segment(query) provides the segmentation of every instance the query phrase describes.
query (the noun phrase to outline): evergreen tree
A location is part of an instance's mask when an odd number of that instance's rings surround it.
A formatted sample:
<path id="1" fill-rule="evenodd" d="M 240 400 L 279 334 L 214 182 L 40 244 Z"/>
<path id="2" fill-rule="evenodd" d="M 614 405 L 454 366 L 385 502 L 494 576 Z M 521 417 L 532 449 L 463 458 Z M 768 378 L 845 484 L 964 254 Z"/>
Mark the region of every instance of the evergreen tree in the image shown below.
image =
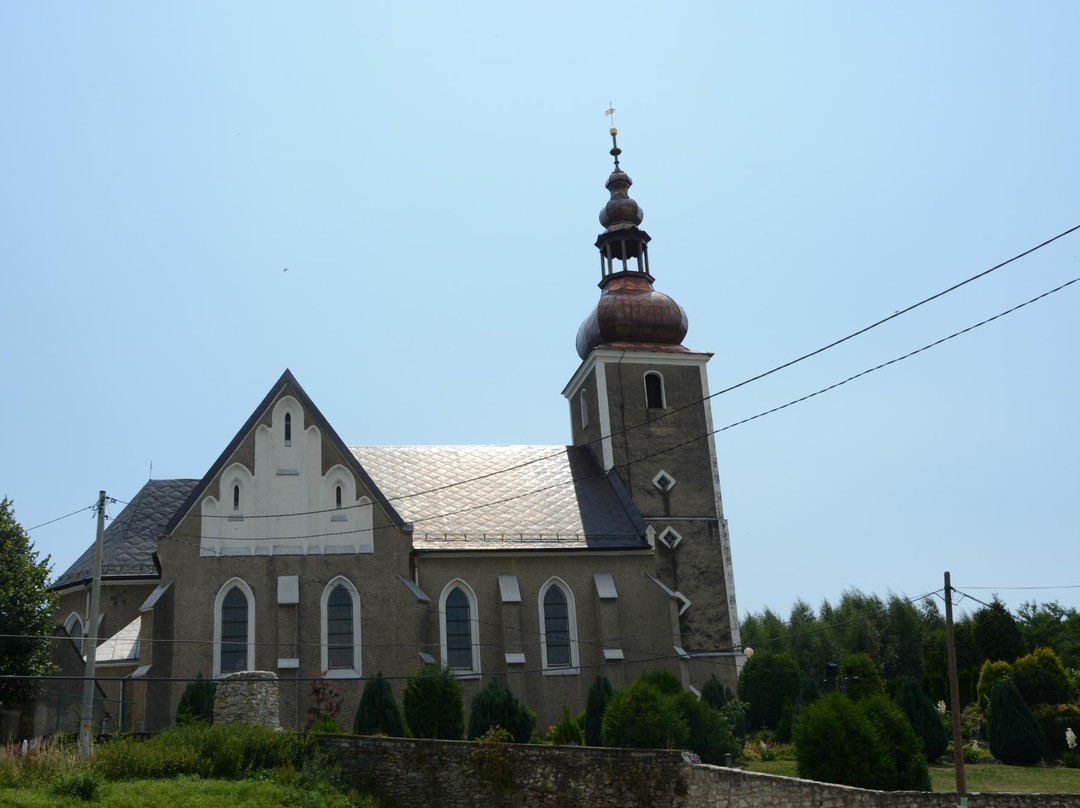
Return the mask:
<path id="1" fill-rule="evenodd" d="M 1013 669 L 1014 682 L 1027 704 L 1033 706 L 1037 704 L 1060 704 L 1070 701 L 1070 684 L 1067 672 L 1058 657 L 1052 649 L 1041 647 L 1016 660 Z"/>
<path id="2" fill-rule="evenodd" d="M 460 681 L 447 669 L 427 662 L 408 680 L 403 691 L 404 717 L 413 735 L 418 738 L 460 740 L 464 730 L 464 715 L 463 690 Z"/>
<path id="3" fill-rule="evenodd" d="M 176 722 L 178 726 L 190 723 L 201 722 L 209 724 L 213 722 L 213 711 L 216 693 L 216 682 L 205 680 L 200 672 L 195 681 L 189 682 L 181 696 L 177 709 Z"/>
<path id="4" fill-rule="evenodd" d="M 989 660 L 1000 660 L 1011 663 L 1022 653 L 1022 639 L 1018 624 L 1002 602 L 995 596 L 990 605 L 976 612 L 973 618 L 973 629 L 974 639 L 981 657 L 978 661 Z"/>
<path id="5" fill-rule="evenodd" d="M 896 782 L 896 768 L 881 738 L 865 715 L 858 708 L 855 702 L 839 693 L 834 692 L 823 697 L 813 704 L 804 708 L 794 734 L 797 771 L 802 778 L 872 789 L 883 789 Z"/>
<path id="6" fill-rule="evenodd" d="M 931 784 L 922 742 L 900 708 L 885 695 L 873 695 L 859 701 L 858 708 L 880 737 L 891 762 L 890 771 L 896 774 L 892 783 L 878 786 L 884 790 L 931 791 Z"/>
<path id="7" fill-rule="evenodd" d="M 663 694 L 653 684 L 640 680 L 615 693 L 605 711 L 602 723 L 603 746 L 653 749 L 676 748 L 685 748 L 689 733 L 689 726 L 678 710 L 674 708 L 671 697 Z"/>
<path id="8" fill-rule="evenodd" d="M 884 683 L 873 660 L 865 654 L 856 653 L 845 656 L 840 663 L 840 674 L 843 678 L 844 693 L 851 698 L 857 701 L 868 696 L 881 695 L 885 693 Z"/>
<path id="9" fill-rule="evenodd" d="M 535 725 L 536 717 L 532 711 L 520 702 L 508 687 L 502 686 L 493 678 L 486 687 L 477 692 L 472 701 L 468 726 L 468 740 L 476 740 L 494 726 L 499 726 L 508 731 L 516 743 L 528 743 Z"/>
<path id="10" fill-rule="evenodd" d="M 932 762 L 941 757 L 946 751 L 949 740 L 938 711 L 917 680 L 906 676 L 902 681 L 900 692 L 897 699 L 898 705 L 904 713 L 916 733 L 921 739 L 926 760 Z"/>
<path id="11" fill-rule="evenodd" d="M 371 735 L 382 734 L 392 737 L 404 737 L 405 734 L 401 714 L 389 683 L 379 671 L 374 679 L 369 679 L 364 688 L 354 719 L 353 732 L 360 735 Z"/>
<path id="12" fill-rule="evenodd" d="M 1043 729 L 1022 697 L 1016 686 L 1011 680 L 1006 679 L 996 683 L 990 691 L 987 731 L 991 754 L 1004 763 L 1012 765 L 1033 765 L 1041 759 L 1045 741 Z"/>
<path id="13" fill-rule="evenodd" d="M 748 704 L 747 722 L 750 729 L 775 728 L 781 716 L 785 703 L 795 700 L 799 692 L 801 673 L 796 663 L 784 653 L 758 653 L 747 659 L 739 678 L 739 698 Z"/>
<path id="14" fill-rule="evenodd" d="M 50 570 L 49 557 L 40 560 L 28 535 L 15 519 L 13 504 L 5 497 L 0 502 L 0 637 L 0 676 L 15 675 L 48 676 L 52 671 L 49 638 L 54 629 L 54 613 L 57 595 L 47 589 Z M 0 702 L 5 708 L 29 702 L 35 697 L 40 687 L 40 681 L 27 679 L 12 680 L 0 679 Z"/>
<path id="15" fill-rule="evenodd" d="M 702 687 L 701 694 L 701 700 L 715 709 L 721 710 L 728 701 L 728 697 L 725 691 L 724 686 L 720 683 L 715 674 L 712 674 Z"/>
<path id="16" fill-rule="evenodd" d="M 589 689 L 584 722 L 584 738 L 586 746 L 602 746 L 602 736 L 601 732 L 603 715 L 605 710 L 613 695 L 613 689 L 609 679 L 605 676 L 598 675 Z"/>
<path id="17" fill-rule="evenodd" d="M 1012 677 L 1012 667 L 1007 662 L 986 660 L 982 664 L 977 684 L 977 707 L 981 710 L 987 710 L 991 691 L 994 685 L 1003 680 Z"/>

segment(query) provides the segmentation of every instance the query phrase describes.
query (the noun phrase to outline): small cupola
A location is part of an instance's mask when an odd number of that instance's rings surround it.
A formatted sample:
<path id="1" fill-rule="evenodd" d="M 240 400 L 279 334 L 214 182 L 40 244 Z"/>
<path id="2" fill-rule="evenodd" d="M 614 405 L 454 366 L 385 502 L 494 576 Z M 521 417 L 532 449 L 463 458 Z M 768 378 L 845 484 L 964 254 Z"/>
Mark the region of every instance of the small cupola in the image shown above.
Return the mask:
<path id="1" fill-rule="evenodd" d="M 649 235 L 638 227 L 643 220 L 643 210 L 628 194 L 632 179 L 620 168 L 616 128 L 610 130 L 613 146 L 610 152 L 614 159 L 614 169 L 606 183 L 610 198 L 600 213 L 599 220 L 605 229 L 594 244 L 600 252 L 602 277 L 599 284 L 602 294 L 598 304 L 578 329 L 576 346 L 582 360 L 597 346 L 644 350 L 685 351 L 681 343 L 689 325 L 685 312 L 673 299 L 653 289 L 654 277 L 650 274 L 648 251 Z"/>

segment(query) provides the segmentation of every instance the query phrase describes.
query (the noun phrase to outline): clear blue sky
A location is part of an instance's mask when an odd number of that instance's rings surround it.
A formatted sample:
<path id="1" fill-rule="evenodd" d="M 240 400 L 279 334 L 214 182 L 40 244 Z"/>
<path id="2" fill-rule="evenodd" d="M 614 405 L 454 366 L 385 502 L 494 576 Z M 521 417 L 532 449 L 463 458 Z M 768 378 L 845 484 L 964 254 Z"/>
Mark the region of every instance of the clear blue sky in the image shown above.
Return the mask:
<path id="1" fill-rule="evenodd" d="M 598 298 L 595 240 L 610 162 L 605 107 L 613 103 L 633 195 L 644 208 L 656 284 L 689 312 L 688 348 L 715 352 L 709 380 L 716 391 L 842 336 L 1080 224 L 1079 3 L 1065 2 L 699 3 L 5 3 L 0 6 L 0 257 L 5 288 L 0 331 L 0 487 L 27 528 L 93 503 L 99 489 L 129 500 L 149 476 L 201 477 L 285 367 L 290 367 L 347 443 L 566 443 L 571 431 L 561 389 L 576 368 L 575 329 Z M 995 589 L 1011 607 L 1033 598 L 1080 606 L 1078 284 L 997 322 L 839 389 L 716 438 L 741 612 L 838 599 L 846 588 L 917 595 L 940 588 L 947 568 L 957 587 L 988 601 Z M 713 402 L 717 427 L 745 418 L 924 345 L 1079 276 L 1080 232 L 841 347 Z M 59 574 L 94 538 L 89 512 L 32 532 Z"/>

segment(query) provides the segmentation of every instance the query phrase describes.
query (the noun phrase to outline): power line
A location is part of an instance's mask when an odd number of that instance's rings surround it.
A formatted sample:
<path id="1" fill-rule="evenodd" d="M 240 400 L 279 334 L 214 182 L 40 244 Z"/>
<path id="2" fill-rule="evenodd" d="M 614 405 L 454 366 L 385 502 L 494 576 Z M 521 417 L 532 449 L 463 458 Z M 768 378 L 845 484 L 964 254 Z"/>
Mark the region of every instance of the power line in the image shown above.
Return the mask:
<path id="1" fill-rule="evenodd" d="M 1080 229 L 1078 224 L 1020 253 L 966 279 L 827 344 L 709 395 L 656 415 L 648 420 L 612 432 L 580 445 L 593 446 L 636 429 L 654 424 L 658 421 L 765 378 L 847 342 L 990 274 L 1035 252 Z M 560 451 L 477 476 L 420 491 L 388 498 L 391 503 L 425 495 L 485 479 L 535 464 L 559 456 Z M 258 515 L 246 518 L 269 518 L 273 516 L 297 516 L 329 512 L 361 506 L 347 506 L 341 509 L 331 509 L 272 515 Z M 941 342 L 984 324 L 996 318 L 992 318 L 939 341 Z M 1044 297 L 1072 284 L 1075 280 L 1039 296 Z M 1001 317 L 1040 298 L 1035 299 L 996 316 Z M 772 410 L 746 420 L 753 420 L 777 410 Z M 228 518 L 228 515 L 206 515 L 210 518 Z M 838 384 L 844 384 L 859 376 L 855 376 Z M 805 399 L 800 399 L 785 405 L 786 407 Z M 880 368 L 874 368 L 859 375 L 864 374 Z M 902 361 L 906 356 L 892 361 Z M 938 343 L 919 349 L 924 350 Z"/>
<path id="2" fill-rule="evenodd" d="M 96 507 L 96 503 L 89 506 L 86 506 L 63 516 L 57 517 L 30 528 L 26 528 L 26 532 L 31 532 L 37 529 L 76 515 L 84 512 L 88 510 L 93 511 Z"/>

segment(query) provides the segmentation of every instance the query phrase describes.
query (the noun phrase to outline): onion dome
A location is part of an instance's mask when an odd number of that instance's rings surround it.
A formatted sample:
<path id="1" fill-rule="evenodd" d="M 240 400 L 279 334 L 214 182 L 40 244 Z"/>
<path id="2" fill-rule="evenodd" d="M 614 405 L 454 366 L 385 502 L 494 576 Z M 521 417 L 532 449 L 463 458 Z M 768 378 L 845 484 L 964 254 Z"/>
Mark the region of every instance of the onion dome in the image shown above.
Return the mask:
<path id="1" fill-rule="evenodd" d="M 582 360 L 596 347 L 606 347 L 645 350 L 687 351 L 681 344 L 689 326 L 685 312 L 672 298 L 653 289 L 654 278 L 650 275 L 647 246 L 651 237 L 637 226 L 643 221 L 643 210 L 627 193 L 633 181 L 619 166 L 620 150 L 617 145 L 617 129 L 611 127 L 613 146 L 610 152 L 615 159 L 615 167 L 605 184 L 611 197 L 600 213 L 599 220 L 604 229 L 594 245 L 600 250 L 602 278 L 599 284 L 602 293 L 598 304 L 578 329 L 576 348 Z"/>

